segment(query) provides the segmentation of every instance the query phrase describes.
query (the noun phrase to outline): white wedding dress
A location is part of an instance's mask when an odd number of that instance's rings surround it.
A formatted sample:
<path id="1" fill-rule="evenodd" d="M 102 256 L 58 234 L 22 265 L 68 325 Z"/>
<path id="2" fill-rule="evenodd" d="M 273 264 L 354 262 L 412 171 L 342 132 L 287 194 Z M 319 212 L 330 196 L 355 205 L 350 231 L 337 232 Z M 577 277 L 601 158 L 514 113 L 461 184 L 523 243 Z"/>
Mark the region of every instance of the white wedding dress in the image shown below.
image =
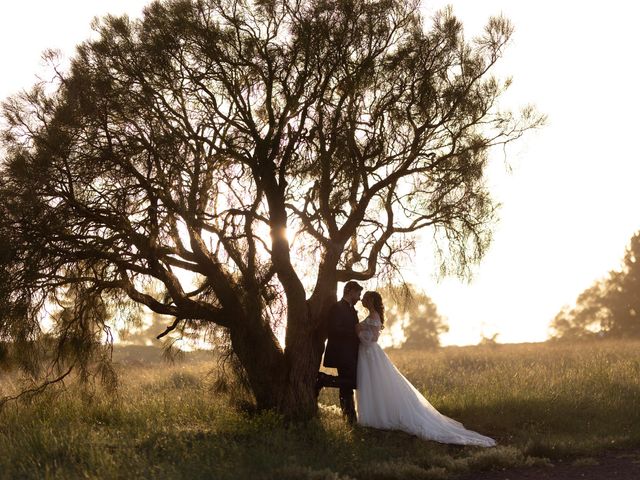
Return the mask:
<path id="1" fill-rule="evenodd" d="M 360 343 L 357 370 L 357 387 L 356 394 L 358 423 L 363 426 L 390 430 L 400 430 L 417 436 L 423 439 L 449 444 L 474 445 L 486 447 L 496 446 L 496 442 L 490 438 L 464 428 L 462 424 L 439 413 L 407 379 L 398 371 L 377 342 L 382 325 L 379 320 L 368 317 L 360 323 L 361 329 L 359 333 Z"/>

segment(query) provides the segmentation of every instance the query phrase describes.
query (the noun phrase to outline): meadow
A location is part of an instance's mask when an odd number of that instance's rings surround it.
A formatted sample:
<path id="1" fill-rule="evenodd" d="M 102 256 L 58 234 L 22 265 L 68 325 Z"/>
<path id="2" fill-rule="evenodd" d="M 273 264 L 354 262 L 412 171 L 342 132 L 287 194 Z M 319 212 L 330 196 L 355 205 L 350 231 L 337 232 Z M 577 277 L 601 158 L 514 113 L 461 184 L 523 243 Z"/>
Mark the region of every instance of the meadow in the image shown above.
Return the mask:
<path id="1" fill-rule="evenodd" d="M 603 341 L 571 345 L 563 343 L 454 347 L 428 351 L 388 351 L 395 364 L 441 412 L 463 422 L 465 426 L 496 438 L 500 446 L 490 449 L 453 446 L 423 441 L 405 434 L 348 426 L 339 415 L 336 391 L 322 391 L 319 418 L 306 424 L 288 425 L 274 413 L 252 413 L 232 378 L 222 379 L 211 354 L 190 354 L 175 364 L 164 364 L 156 350 L 117 349 L 114 357 L 121 378 L 116 394 L 102 390 L 84 391 L 71 384 L 62 389 L 52 389 L 30 401 L 8 404 L 0 413 L 0 479 L 29 478 L 62 479 L 76 478 L 95 479 L 155 478 L 164 479 L 234 478 L 340 480 L 357 479 L 445 479 L 480 471 L 565 461 L 586 462 L 603 451 L 640 447 L 640 341 Z M 11 389 L 11 374 L 0 372 L 0 396 Z"/>

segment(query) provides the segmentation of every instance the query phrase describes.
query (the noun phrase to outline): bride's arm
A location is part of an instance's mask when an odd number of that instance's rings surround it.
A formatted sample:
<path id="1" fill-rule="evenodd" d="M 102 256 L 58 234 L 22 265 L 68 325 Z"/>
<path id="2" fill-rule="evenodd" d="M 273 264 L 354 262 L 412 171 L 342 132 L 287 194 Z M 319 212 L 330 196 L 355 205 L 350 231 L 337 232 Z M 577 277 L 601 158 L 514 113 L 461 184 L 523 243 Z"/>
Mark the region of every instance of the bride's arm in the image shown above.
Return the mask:
<path id="1" fill-rule="evenodd" d="M 376 342 L 378 338 L 379 334 L 379 328 L 375 326 L 364 323 L 359 323 L 356 328 L 360 341 L 365 344 L 371 344 Z"/>

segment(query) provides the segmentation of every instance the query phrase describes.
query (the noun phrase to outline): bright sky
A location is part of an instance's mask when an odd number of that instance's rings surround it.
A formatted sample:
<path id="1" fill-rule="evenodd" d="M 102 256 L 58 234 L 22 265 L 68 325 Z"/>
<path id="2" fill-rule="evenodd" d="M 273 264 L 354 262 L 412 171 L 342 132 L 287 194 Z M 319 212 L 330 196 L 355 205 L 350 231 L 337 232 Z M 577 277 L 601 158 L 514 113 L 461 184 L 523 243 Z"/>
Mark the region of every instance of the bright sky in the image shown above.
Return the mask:
<path id="1" fill-rule="evenodd" d="M 452 328 L 442 341 L 446 344 L 476 344 L 482 335 L 499 333 L 498 342 L 541 341 L 547 337 L 549 322 L 564 304 L 572 304 L 579 293 L 597 279 L 618 266 L 630 236 L 640 228 L 640 156 L 634 143 L 639 130 L 640 92 L 638 88 L 640 4 L 626 0 L 563 2 L 555 0 L 455 0 L 425 2 L 424 10 L 427 14 L 450 3 L 471 37 L 479 32 L 490 15 L 504 14 L 516 27 L 513 41 L 500 65 L 499 73 L 513 76 L 514 83 L 504 104 L 517 106 L 532 103 L 549 116 L 548 126 L 526 138 L 507 152 L 512 174 L 505 171 L 503 154 L 497 151 L 488 178 L 497 199 L 503 204 L 492 247 L 469 285 L 450 278 L 437 282 L 426 273 L 433 267 L 430 251 L 419 251 L 415 271 L 411 276 L 423 284 Z M 0 5 L 0 99 L 31 85 L 35 74 L 43 72 L 40 54 L 45 48 L 57 48 L 70 55 L 75 45 L 89 36 L 91 18 L 108 13 L 138 15 L 147 0 L 23 0 Z"/>

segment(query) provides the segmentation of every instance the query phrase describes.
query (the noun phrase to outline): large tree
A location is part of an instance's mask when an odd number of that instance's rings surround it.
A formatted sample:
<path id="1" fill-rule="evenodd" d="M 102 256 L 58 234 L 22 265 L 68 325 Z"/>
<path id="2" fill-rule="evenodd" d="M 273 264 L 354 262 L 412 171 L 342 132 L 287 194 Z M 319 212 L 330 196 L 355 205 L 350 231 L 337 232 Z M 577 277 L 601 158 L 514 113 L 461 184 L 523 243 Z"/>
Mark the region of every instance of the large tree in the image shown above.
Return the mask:
<path id="1" fill-rule="evenodd" d="M 414 232 L 430 228 L 450 261 L 461 272 L 480 258 L 488 245 L 495 207 L 483 178 L 490 148 L 510 142 L 542 120 L 531 108 L 515 114 L 497 108 L 497 99 L 509 84 L 490 75 L 513 31 L 505 18 L 491 18 L 483 34 L 471 42 L 464 40 L 462 26 L 449 9 L 437 14 L 426 30 L 416 1 L 372 0 L 179 0 L 154 2 L 147 7 L 141 20 L 109 16 L 96 23 L 97 37 L 80 45 L 68 68 L 54 68 L 55 80 L 4 102 L 4 157 L 2 165 L 2 236 L 11 246 L 2 261 L 8 279 L 3 291 L 0 336 L 34 346 L 45 311 L 59 305 L 54 331 L 58 352 L 77 352 L 70 365 L 78 365 L 98 347 L 114 316 L 126 318 L 127 300 L 175 320 L 170 327 L 223 328 L 243 368 L 259 407 L 273 408 L 293 418 L 307 418 L 316 412 L 313 388 L 326 337 L 325 316 L 341 281 L 366 280 L 392 269 L 411 250 Z M 286 327 L 283 345 L 275 333 Z"/>

